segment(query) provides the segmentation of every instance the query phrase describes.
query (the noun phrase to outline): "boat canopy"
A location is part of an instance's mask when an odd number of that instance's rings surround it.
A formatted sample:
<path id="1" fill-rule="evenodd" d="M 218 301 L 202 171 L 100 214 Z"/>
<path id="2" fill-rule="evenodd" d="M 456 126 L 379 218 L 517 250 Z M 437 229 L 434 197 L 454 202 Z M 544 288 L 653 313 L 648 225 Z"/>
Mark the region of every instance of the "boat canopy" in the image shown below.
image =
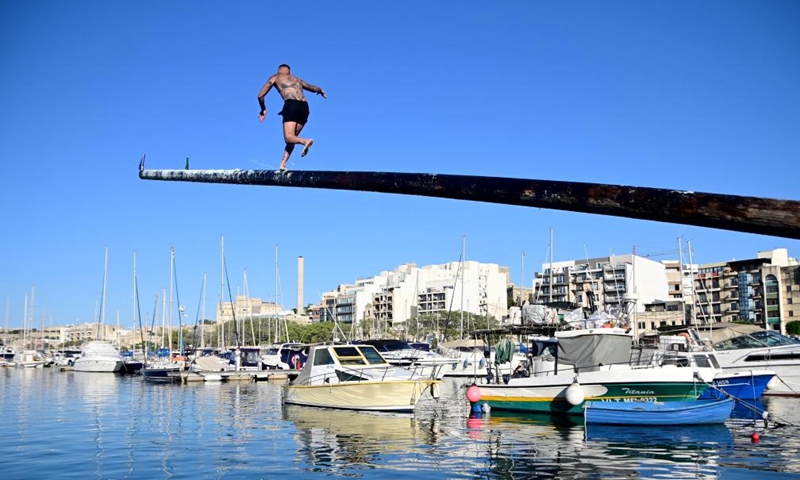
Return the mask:
<path id="1" fill-rule="evenodd" d="M 558 344 L 558 357 L 559 361 L 573 366 L 579 370 L 605 365 L 629 363 L 631 357 L 632 341 L 632 336 L 619 329 L 601 328 L 588 330 L 578 335 L 566 335 L 572 332 L 557 332 Z"/>

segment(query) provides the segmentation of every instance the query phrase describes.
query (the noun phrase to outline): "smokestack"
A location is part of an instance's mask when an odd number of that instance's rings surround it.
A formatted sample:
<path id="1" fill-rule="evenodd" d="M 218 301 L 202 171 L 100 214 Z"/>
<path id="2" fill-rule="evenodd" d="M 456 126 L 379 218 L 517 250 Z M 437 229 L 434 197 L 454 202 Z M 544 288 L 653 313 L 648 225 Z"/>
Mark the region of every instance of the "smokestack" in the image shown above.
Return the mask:
<path id="1" fill-rule="evenodd" d="M 303 298 L 304 272 L 304 260 L 303 256 L 298 256 L 298 262 L 297 266 L 298 270 L 297 282 L 297 311 L 298 315 L 302 315 L 304 312 Z"/>

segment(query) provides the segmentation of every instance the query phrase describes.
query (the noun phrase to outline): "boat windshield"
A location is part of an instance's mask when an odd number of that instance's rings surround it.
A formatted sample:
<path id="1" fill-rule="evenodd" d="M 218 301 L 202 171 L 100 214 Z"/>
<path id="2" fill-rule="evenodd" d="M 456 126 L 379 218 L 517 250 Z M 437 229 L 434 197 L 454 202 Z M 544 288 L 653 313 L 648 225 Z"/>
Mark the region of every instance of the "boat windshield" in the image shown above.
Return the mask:
<path id="1" fill-rule="evenodd" d="M 387 362 L 383 358 L 374 347 L 362 346 L 360 349 L 367 360 L 369 364 L 384 364 Z"/>
<path id="2" fill-rule="evenodd" d="M 695 362 L 697 367 L 704 368 L 712 368 L 719 369 L 721 368 L 715 357 L 712 355 L 694 355 Z"/>
<path id="3" fill-rule="evenodd" d="M 748 335 L 744 335 L 737 337 L 725 340 L 714 345 L 714 350 L 730 350 L 756 348 L 781 346 L 790 345 L 798 345 L 793 340 L 777 332 L 771 331 L 759 331 Z"/>
<path id="4" fill-rule="evenodd" d="M 362 356 L 360 351 L 354 346 L 340 346 L 332 348 L 341 365 L 364 365 L 367 363 L 364 357 Z"/>

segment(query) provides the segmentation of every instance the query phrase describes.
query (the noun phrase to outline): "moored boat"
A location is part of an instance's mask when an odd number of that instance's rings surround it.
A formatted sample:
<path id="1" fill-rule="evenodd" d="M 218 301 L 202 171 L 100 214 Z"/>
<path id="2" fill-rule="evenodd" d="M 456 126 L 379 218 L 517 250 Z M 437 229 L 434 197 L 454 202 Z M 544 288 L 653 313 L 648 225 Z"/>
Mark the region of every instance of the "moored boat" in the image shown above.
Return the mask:
<path id="1" fill-rule="evenodd" d="M 727 372 L 750 372 L 769 371 L 775 374 L 763 395 L 784 396 L 800 396 L 800 343 L 778 332 L 764 329 L 755 325 L 724 323 L 715 323 L 697 331 L 700 341 L 710 343 L 723 370 Z"/>
<path id="2" fill-rule="evenodd" d="M 411 412 L 423 394 L 430 388 L 432 394 L 437 395 L 439 382 L 434 375 L 426 377 L 414 371 L 390 365 L 372 345 L 321 345 L 310 347 L 307 361 L 296 378 L 282 389 L 284 404 L 357 410 Z"/>
<path id="3" fill-rule="evenodd" d="M 558 332 L 551 340 L 539 340 L 529 348 L 531 370 L 508 379 L 507 383 L 478 385 L 480 402 L 487 403 L 494 410 L 504 410 L 524 412 L 579 415 L 583 413 L 582 404 L 587 400 L 642 401 L 671 401 L 694 400 L 708 388 L 708 383 L 696 378 L 694 369 L 668 365 L 640 365 L 633 361 L 632 334 L 620 328 L 593 328 Z"/>
<path id="4" fill-rule="evenodd" d="M 701 400 L 661 402 L 633 402 L 589 401 L 584 404 L 584 419 L 587 424 L 620 425 L 656 426 L 695 425 L 722 424 L 730 418 L 736 401 L 732 398 L 715 400 Z"/>
<path id="5" fill-rule="evenodd" d="M 16 366 L 26 368 L 43 368 L 46 362 L 44 356 L 38 351 L 29 349 L 17 350 L 13 362 Z"/>
<path id="6" fill-rule="evenodd" d="M 73 363 L 73 367 L 75 371 L 117 373 L 122 371 L 123 367 L 123 362 L 122 357 L 114 346 L 108 341 L 95 340 L 85 343 L 81 348 L 82 353 L 80 357 L 76 358 Z"/>
<path id="7" fill-rule="evenodd" d="M 671 364 L 693 368 L 703 380 L 711 384 L 711 388 L 709 388 L 699 396 L 699 399 L 721 399 L 730 396 L 739 399 L 753 400 L 761 398 L 770 382 L 775 376 L 775 372 L 761 369 L 753 370 L 722 370 L 713 351 L 693 351 L 689 352 L 675 351 L 667 351 L 661 359 L 661 364 Z"/>

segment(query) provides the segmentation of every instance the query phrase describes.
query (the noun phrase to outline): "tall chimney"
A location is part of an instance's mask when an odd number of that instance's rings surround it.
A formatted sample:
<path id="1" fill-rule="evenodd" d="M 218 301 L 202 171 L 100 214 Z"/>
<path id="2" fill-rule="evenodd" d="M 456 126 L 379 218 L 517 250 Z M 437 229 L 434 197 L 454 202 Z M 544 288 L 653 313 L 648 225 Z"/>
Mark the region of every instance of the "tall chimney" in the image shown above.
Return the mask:
<path id="1" fill-rule="evenodd" d="M 297 314 L 301 316 L 304 312 L 303 298 L 304 272 L 304 260 L 303 256 L 298 256 L 298 262 L 297 266 L 298 270 L 297 281 Z"/>

